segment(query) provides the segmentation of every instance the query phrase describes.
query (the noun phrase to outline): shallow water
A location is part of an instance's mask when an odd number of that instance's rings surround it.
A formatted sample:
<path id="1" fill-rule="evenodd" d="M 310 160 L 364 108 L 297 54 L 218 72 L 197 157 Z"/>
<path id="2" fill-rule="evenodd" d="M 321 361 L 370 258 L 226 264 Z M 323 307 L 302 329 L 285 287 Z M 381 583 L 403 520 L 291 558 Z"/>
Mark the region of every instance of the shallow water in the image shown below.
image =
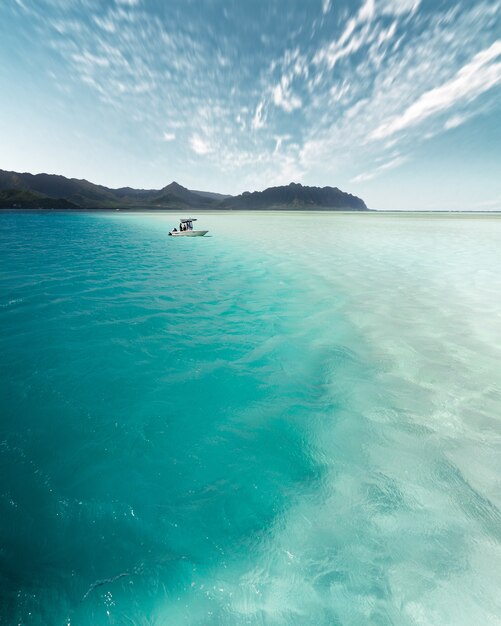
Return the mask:
<path id="1" fill-rule="evenodd" d="M 0 624 L 128 625 L 291 624 L 387 625 L 497 624 L 501 615 L 501 421 L 501 218 L 492 217 L 314 214 L 203 214 L 199 223 L 211 232 L 203 239 L 176 239 L 165 237 L 174 220 L 169 215 L 0 213 L 0 351 Z"/>

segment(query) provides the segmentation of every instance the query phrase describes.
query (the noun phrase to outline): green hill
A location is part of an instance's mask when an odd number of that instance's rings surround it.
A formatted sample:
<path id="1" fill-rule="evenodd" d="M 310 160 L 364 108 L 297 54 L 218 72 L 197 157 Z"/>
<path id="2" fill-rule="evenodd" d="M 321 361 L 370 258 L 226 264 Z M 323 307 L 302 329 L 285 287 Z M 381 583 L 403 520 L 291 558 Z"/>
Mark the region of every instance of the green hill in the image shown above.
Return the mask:
<path id="1" fill-rule="evenodd" d="M 5 190 L 0 190 L 0 209 L 5 208 L 36 209 L 34 208 L 47 209 L 73 209 L 78 208 L 76 205 L 64 199 L 58 198 L 51 198 L 42 194 L 22 190 L 10 189 Z"/>
<path id="2" fill-rule="evenodd" d="M 246 192 L 240 195 L 226 199 L 220 203 L 220 208 L 255 210 L 271 209 L 304 210 L 313 209 L 328 210 L 353 210 L 358 211 L 369 210 L 362 199 L 333 187 L 310 187 L 295 183 L 285 186 L 272 187 L 260 192 Z"/>

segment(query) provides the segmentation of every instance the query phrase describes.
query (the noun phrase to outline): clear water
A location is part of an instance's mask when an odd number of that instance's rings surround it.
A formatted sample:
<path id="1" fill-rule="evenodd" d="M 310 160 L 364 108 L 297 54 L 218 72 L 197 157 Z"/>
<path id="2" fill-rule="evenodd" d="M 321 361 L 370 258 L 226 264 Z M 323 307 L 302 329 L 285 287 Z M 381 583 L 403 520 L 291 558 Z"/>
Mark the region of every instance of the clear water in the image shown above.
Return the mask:
<path id="1" fill-rule="evenodd" d="M 397 625 L 500 624 L 501 614 L 501 221 L 499 217 L 310 214 L 204 215 L 199 223 L 213 236 L 200 239 L 175 239 L 165 236 L 174 219 L 163 214 L 0 214 L 0 624 L 49 625 L 224 625 L 228 624 Z"/>

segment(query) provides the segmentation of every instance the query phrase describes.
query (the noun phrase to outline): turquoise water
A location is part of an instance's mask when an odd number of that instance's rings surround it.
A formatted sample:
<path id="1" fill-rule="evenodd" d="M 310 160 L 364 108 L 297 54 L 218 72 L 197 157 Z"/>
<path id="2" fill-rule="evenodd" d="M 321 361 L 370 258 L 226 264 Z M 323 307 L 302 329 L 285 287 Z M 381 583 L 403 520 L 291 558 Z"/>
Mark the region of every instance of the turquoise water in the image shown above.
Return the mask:
<path id="1" fill-rule="evenodd" d="M 203 215 L 200 224 L 211 231 L 204 239 L 175 239 L 165 236 L 174 219 L 166 215 L 1 213 L 0 218 L 0 624 L 49 625 L 201 625 L 238 624 L 385 625 L 498 624 L 501 614 L 501 273 L 501 218 L 491 217 L 315 214 Z"/>

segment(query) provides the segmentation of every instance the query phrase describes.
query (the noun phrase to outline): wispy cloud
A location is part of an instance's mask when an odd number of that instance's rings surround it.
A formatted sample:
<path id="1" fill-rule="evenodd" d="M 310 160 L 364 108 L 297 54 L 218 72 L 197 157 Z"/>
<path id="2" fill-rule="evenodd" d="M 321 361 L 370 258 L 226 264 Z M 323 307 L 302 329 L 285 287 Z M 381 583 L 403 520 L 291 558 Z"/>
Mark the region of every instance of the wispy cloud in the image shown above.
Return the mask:
<path id="1" fill-rule="evenodd" d="M 264 110 L 265 102 L 261 100 L 256 107 L 254 115 L 252 119 L 251 126 L 254 130 L 257 130 L 265 127 L 265 117 Z"/>
<path id="2" fill-rule="evenodd" d="M 369 180 L 395 168 L 412 155 L 415 145 L 472 119 L 490 97 L 494 102 L 494 87 L 500 83 L 499 42 L 496 38 L 498 0 L 480 0 L 467 8 L 447 0 L 437 8 L 416 0 L 359 0 L 343 7 L 328 0 L 306 3 L 299 9 L 281 10 L 289 5 L 270 3 L 265 10 L 243 3 L 213 3 L 201 10 L 199 3 L 166 4 L 162 10 L 140 0 L 80 0 L 77 4 L 54 0 L 23 0 L 8 4 L 24 25 L 28 11 L 32 38 L 49 49 L 47 76 L 64 87 L 66 97 L 76 102 L 82 89 L 92 94 L 103 110 L 112 110 L 138 141 L 151 141 L 152 149 L 164 153 L 166 164 L 189 170 L 185 164 L 204 162 L 212 174 L 242 186 L 256 180 L 314 179 L 337 182 L 339 175 L 358 183 Z"/>
<path id="3" fill-rule="evenodd" d="M 468 115 L 455 114 L 450 117 L 444 124 L 444 129 L 447 130 L 453 129 L 458 127 L 465 123 L 469 119 Z"/>
<path id="4" fill-rule="evenodd" d="M 394 15 L 405 14 L 411 13 L 412 14 L 416 12 L 420 5 L 421 0 L 383 0 L 378 4 L 379 10 L 383 13 L 390 13 Z"/>
<path id="5" fill-rule="evenodd" d="M 210 145 L 207 140 L 196 134 L 190 137 L 190 145 L 192 150 L 198 155 L 206 155 L 213 151 Z"/>
<path id="6" fill-rule="evenodd" d="M 366 169 L 354 181 L 369 180 L 386 171 L 377 164 L 382 158 L 391 163 L 391 153 L 398 146 L 403 158 L 408 158 L 417 145 L 448 129 L 443 124 L 433 124 L 439 112 L 448 112 L 453 123 L 458 120 L 457 115 L 470 119 L 477 112 L 485 110 L 485 104 L 475 106 L 475 100 L 498 83 L 497 42 L 492 40 L 496 9 L 492 2 L 482 2 L 472 9 L 461 12 L 455 9 L 434 15 L 414 15 L 419 3 L 407 2 L 398 7 L 388 2 L 383 10 L 392 11 L 393 21 L 389 24 L 377 15 L 383 11 L 380 4 L 375 12 L 365 4 L 345 26 L 340 37 L 330 44 L 321 45 L 309 60 L 309 79 L 312 97 L 303 107 L 308 126 L 298 156 L 305 170 L 328 171 L 342 171 L 348 162 L 362 164 Z M 408 21 L 412 15 L 416 28 L 409 32 Z M 329 81 L 324 67 L 333 74 Z M 401 132 L 396 131 L 397 125 L 402 123 Z M 395 126 L 386 126 L 398 120 Z M 440 85 L 438 94 L 433 91 Z"/>
<path id="7" fill-rule="evenodd" d="M 386 171 L 394 169 L 405 163 L 408 159 L 404 156 L 399 155 L 386 162 L 376 167 L 370 171 L 362 173 L 352 178 L 350 182 L 357 183 L 365 182 L 373 179 L 380 175 Z"/>
<path id="8" fill-rule="evenodd" d="M 286 76 L 282 76 L 280 82 L 274 87 L 272 92 L 273 96 L 273 103 L 287 112 L 291 112 L 296 109 L 300 108 L 302 104 L 301 100 L 298 96 L 293 94 L 290 88 L 290 79 Z"/>
<path id="9" fill-rule="evenodd" d="M 426 92 L 400 116 L 382 124 L 370 134 L 371 139 L 381 139 L 403 130 L 410 126 L 418 125 L 431 116 L 442 112 L 465 100 L 472 100 L 501 82 L 501 63 L 499 59 L 501 52 L 501 40 L 496 42 L 486 49 L 476 54 L 472 60 L 458 71 L 455 77 L 439 87 Z"/>
<path id="10" fill-rule="evenodd" d="M 325 14 L 329 12 L 331 8 L 331 0 L 322 0 L 322 13 Z"/>

